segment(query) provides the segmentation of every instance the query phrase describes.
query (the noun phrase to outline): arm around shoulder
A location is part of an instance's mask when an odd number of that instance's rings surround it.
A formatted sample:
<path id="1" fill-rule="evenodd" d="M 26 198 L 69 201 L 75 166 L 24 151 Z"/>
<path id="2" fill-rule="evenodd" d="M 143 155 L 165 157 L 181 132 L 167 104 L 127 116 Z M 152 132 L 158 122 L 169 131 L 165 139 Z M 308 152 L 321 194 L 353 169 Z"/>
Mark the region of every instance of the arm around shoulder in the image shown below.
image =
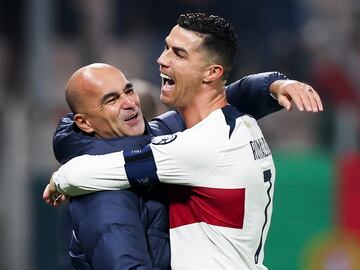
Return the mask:
<path id="1" fill-rule="evenodd" d="M 247 76 L 231 84 L 227 88 L 227 98 L 229 103 L 234 106 L 240 111 L 251 115 L 258 119 L 276 111 L 283 109 L 278 103 L 271 95 L 270 91 L 270 87 L 272 83 L 278 80 L 285 80 L 287 79 L 285 75 L 279 72 L 265 72 Z"/>
<path id="2" fill-rule="evenodd" d="M 72 196 L 85 194 L 103 190 L 112 190 L 125 189 L 130 187 L 124 168 L 124 159 L 121 151 L 114 153 L 103 155 L 85 155 L 77 157 L 62 165 L 57 172 L 53 175 L 53 179 L 56 185 L 56 189 L 62 194 L 66 194 Z"/>

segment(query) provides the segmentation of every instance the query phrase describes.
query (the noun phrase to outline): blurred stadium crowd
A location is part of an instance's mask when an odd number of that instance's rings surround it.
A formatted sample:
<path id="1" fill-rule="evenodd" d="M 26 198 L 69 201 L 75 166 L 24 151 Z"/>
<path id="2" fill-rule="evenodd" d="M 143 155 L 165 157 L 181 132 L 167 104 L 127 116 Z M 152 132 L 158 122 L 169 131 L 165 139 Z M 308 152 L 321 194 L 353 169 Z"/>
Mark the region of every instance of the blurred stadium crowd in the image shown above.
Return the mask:
<path id="1" fill-rule="evenodd" d="M 51 173 L 58 165 L 52 153 L 52 134 L 59 118 L 68 111 L 64 96 L 64 86 L 70 75 L 81 66 L 95 62 L 105 62 L 121 68 L 128 78 L 133 78 L 136 90 L 144 92 L 143 107 L 149 118 L 164 111 L 164 107 L 158 101 L 160 78 L 156 60 L 164 46 L 164 39 L 180 13 L 198 11 L 217 14 L 228 18 L 236 27 L 239 37 L 241 50 L 231 77 L 231 81 L 251 73 L 278 70 L 293 78 L 312 84 L 324 100 L 325 112 L 317 116 L 297 112 L 276 114 L 259 122 L 274 152 L 302 153 L 307 152 L 323 152 L 332 160 L 339 160 L 351 153 L 359 153 L 360 131 L 360 0 L 281 0 L 269 1 L 191 0 L 155 1 L 135 0 L 131 1 L 119 0 L 16 0 L 0 2 L 0 120 L 3 127 L 0 131 L 0 231 L 0 269 L 63 269 L 58 262 L 67 259 L 52 258 L 53 254 L 61 254 L 58 240 L 61 228 L 58 221 L 63 217 L 41 202 L 42 189 Z"/>

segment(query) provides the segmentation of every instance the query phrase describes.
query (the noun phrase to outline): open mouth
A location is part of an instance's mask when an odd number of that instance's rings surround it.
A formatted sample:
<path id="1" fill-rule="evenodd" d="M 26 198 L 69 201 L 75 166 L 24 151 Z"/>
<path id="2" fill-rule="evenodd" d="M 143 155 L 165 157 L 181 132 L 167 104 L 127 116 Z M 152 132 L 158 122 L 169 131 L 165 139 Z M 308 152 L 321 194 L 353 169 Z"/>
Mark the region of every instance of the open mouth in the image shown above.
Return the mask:
<path id="1" fill-rule="evenodd" d="M 165 86 L 171 86 L 175 85 L 175 81 L 170 77 L 162 73 L 160 73 L 160 77 L 162 78 L 162 85 Z"/>
<path id="2" fill-rule="evenodd" d="M 123 120 L 125 121 L 131 121 L 133 119 L 137 118 L 138 114 L 139 113 L 134 113 L 136 114 L 131 115 L 128 117 Z"/>

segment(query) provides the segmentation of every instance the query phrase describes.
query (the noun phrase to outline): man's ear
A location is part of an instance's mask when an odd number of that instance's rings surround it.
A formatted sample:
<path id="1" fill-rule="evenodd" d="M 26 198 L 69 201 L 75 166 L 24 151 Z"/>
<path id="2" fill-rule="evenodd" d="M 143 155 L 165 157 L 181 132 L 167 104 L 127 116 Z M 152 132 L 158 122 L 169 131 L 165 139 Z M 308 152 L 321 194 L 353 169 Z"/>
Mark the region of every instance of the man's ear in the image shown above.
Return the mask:
<path id="1" fill-rule="evenodd" d="M 207 84 L 212 82 L 222 77 L 224 71 L 222 66 L 220 65 L 210 65 L 208 69 L 205 71 L 205 75 L 203 80 L 204 81 L 202 82 Z"/>
<path id="2" fill-rule="evenodd" d="M 91 125 L 91 124 L 88 120 L 85 114 L 75 114 L 74 117 L 74 121 L 78 127 L 82 130 L 87 133 L 91 133 L 95 131 L 94 130 Z"/>

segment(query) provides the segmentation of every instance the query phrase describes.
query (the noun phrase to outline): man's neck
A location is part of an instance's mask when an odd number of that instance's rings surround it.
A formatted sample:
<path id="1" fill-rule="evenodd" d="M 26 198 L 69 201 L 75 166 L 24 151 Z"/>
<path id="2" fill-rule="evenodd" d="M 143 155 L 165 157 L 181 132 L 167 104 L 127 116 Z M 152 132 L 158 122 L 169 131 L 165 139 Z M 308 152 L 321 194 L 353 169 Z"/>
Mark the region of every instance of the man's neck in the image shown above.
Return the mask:
<path id="1" fill-rule="evenodd" d="M 187 129 L 192 127 L 204 119 L 212 112 L 218 109 L 220 109 L 227 105 L 227 102 L 225 92 L 223 92 L 211 97 L 206 96 L 204 97 L 198 96 L 190 105 L 183 108 L 178 108 L 179 113 L 181 114 L 185 123 Z"/>

